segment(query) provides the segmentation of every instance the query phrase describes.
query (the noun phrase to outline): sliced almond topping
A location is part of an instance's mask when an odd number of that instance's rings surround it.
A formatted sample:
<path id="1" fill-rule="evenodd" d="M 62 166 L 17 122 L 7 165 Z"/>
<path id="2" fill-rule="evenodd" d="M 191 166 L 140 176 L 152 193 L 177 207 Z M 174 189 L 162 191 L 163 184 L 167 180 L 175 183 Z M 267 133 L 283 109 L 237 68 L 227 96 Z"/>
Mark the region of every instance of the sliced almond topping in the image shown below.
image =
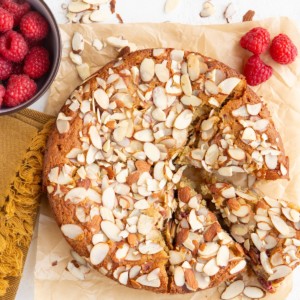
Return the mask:
<path id="1" fill-rule="evenodd" d="M 160 152 L 158 148 L 152 143 L 144 143 L 144 151 L 146 155 L 151 161 L 156 162 L 160 159 Z"/>
<path id="2" fill-rule="evenodd" d="M 200 63 L 199 59 L 196 55 L 192 54 L 190 55 L 189 55 L 187 60 L 188 66 L 188 73 L 191 80 L 192 81 L 194 81 L 198 79 L 200 75 Z"/>
<path id="3" fill-rule="evenodd" d="M 208 17 L 214 14 L 215 10 L 215 8 L 213 4 L 209 1 L 205 1 L 203 4 L 203 7 L 200 13 L 200 17 Z"/>
<path id="4" fill-rule="evenodd" d="M 164 83 L 168 81 L 170 77 L 169 69 L 163 64 L 156 64 L 155 67 L 155 74 L 159 80 L 159 81 Z"/>
<path id="5" fill-rule="evenodd" d="M 221 297 L 222 300 L 227 300 L 232 299 L 236 297 L 242 293 L 244 289 L 245 285 L 243 281 L 241 280 L 237 280 L 229 285 L 222 294 Z"/>
<path id="6" fill-rule="evenodd" d="M 184 260 L 184 254 L 180 252 L 172 250 L 170 250 L 169 253 L 169 260 L 171 264 L 172 265 L 176 265 L 181 264 Z"/>
<path id="7" fill-rule="evenodd" d="M 143 130 L 139 131 L 138 131 L 134 133 L 134 138 L 139 141 L 146 142 L 152 142 L 154 139 L 152 130 L 148 129 Z"/>
<path id="8" fill-rule="evenodd" d="M 69 4 L 68 9 L 68 11 L 74 13 L 79 13 L 84 11 L 90 9 L 90 4 L 82 2 L 73 2 L 73 1 Z"/>
<path id="9" fill-rule="evenodd" d="M 145 82 L 150 82 L 154 76 L 155 72 L 155 64 L 153 59 L 145 58 L 142 62 L 140 66 L 140 71 L 141 79 Z"/>
<path id="10" fill-rule="evenodd" d="M 161 283 L 159 278 L 158 278 L 154 280 L 149 281 L 147 278 L 148 275 L 146 274 L 144 275 L 143 275 L 137 278 L 136 281 L 137 282 L 142 285 L 146 286 L 153 287 L 157 288 L 160 287 Z"/>
<path id="11" fill-rule="evenodd" d="M 205 162 L 209 165 L 215 165 L 213 164 L 217 161 L 219 154 L 219 149 L 217 145 L 216 144 L 212 144 L 208 149 L 205 155 Z"/>
<path id="12" fill-rule="evenodd" d="M 236 117 L 248 117 L 249 115 L 245 105 L 240 107 L 239 108 L 232 111 L 232 115 Z"/>
<path id="13" fill-rule="evenodd" d="M 257 131 L 264 132 L 266 130 L 269 123 L 269 121 L 265 119 L 261 119 L 255 122 L 253 128 L 255 128 L 253 129 Z"/>
<path id="14" fill-rule="evenodd" d="M 73 262 L 69 261 L 67 265 L 67 269 L 72 275 L 80 280 L 84 280 L 85 278 L 84 274 L 80 269 L 80 268 L 75 266 Z"/>
<path id="15" fill-rule="evenodd" d="M 190 96 L 192 95 L 192 87 L 190 79 L 188 74 L 185 74 L 181 76 L 181 86 L 183 91 L 185 95 Z"/>
<path id="16" fill-rule="evenodd" d="M 186 283 L 188 288 L 194 291 L 196 291 L 198 288 L 198 283 L 195 277 L 195 274 L 193 270 L 191 269 L 185 269 L 185 271 L 184 271 Z"/>
<path id="17" fill-rule="evenodd" d="M 75 54 L 76 53 L 81 53 L 84 49 L 84 40 L 82 34 L 78 32 L 74 32 L 74 34 L 72 40 L 72 48 Z"/>
<path id="18" fill-rule="evenodd" d="M 191 124 L 193 116 L 193 112 L 191 110 L 187 109 L 185 109 L 185 110 L 181 112 L 175 120 L 174 125 L 174 127 L 181 130 L 186 128 Z"/>
<path id="19" fill-rule="evenodd" d="M 243 131 L 242 138 L 243 140 L 248 141 L 255 141 L 256 139 L 256 134 L 254 130 L 252 128 L 248 127 Z"/>
<path id="20" fill-rule="evenodd" d="M 267 252 L 261 252 L 260 255 L 260 260 L 262 265 L 264 269 L 268 274 L 272 274 L 274 273 L 270 264 L 268 256 L 266 253 Z"/>
<path id="21" fill-rule="evenodd" d="M 103 205 L 111 210 L 112 210 L 115 204 L 115 193 L 113 188 L 112 187 L 108 187 L 108 188 L 104 190 L 102 197 L 102 201 Z"/>
<path id="22" fill-rule="evenodd" d="M 132 278 L 134 278 L 140 273 L 141 267 L 137 265 L 135 266 L 134 266 L 130 269 L 129 273 L 129 277 Z"/>
<path id="23" fill-rule="evenodd" d="M 292 268 L 289 267 L 284 265 L 279 265 L 281 266 L 274 267 L 273 270 L 274 271 L 272 275 L 269 276 L 268 281 L 271 281 L 279 279 L 287 276 L 292 272 Z"/>
<path id="24" fill-rule="evenodd" d="M 260 299 L 264 297 L 265 297 L 266 293 L 261 288 L 253 286 L 248 286 L 244 289 L 243 293 L 245 296 L 251 299 Z"/>
<path id="25" fill-rule="evenodd" d="M 201 99 L 193 95 L 189 96 L 184 95 L 184 96 L 180 99 L 183 104 L 189 106 L 189 105 L 194 106 L 192 107 L 198 106 L 202 103 Z"/>
<path id="26" fill-rule="evenodd" d="M 145 235 L 149 233 L 152 229 L 154 224 L 154 220 L 153 217 L 150 217 L 146 215 L 142 214 L 141 214 L 139 218 L 138 225 L 137 224 L 138 232 L 141 234 Z"/>
<path id="27" fill-rule="evenodd" d="M 102 231 L 106 234 L 109 239 L 116 242 L 121 240 L 122 239 L 119 234 L 120 234 L 120 230 L 119 227 L 110 221 L 106 221 L 106 220 L 101 222 L 101 227 Z"/>
<path id="28" fill-rule="evenodd" d="M 79 54 L 75 54 L 75 53 L 71 51 L 69 54 L 69 56 L 73 63 L 77 65 L 81 65 L 83 61 L 82 62 L 82 58 Z"/>
<path id="29" fill-rule="evenodd" d="M 230 254 L 229 249 L 226 245 L 222 245 L 219 249 L 217 254 L 216 261 L 218 266 L 222 267 L 226 267 L 228 265 L 229 259 Z"/>
<path id="30" fill-rule="evenodd" d="M 109 105 L 109 98 L 105 91 L 102 89 L 97 89 L 94 93 L 94 97 L 98 105 L 103 109 L 108 109 Z"/>
<path id="31" fill-rule="evenodd" d="M 106 39 L 106 40 L 108 44 L 116 48 L 124 48 L 124 47 L 128 46 L 128 40 L 127 40 L 120 38 L 112 36 L 111 36 Z"/>
<path id="32" fill-rule="evenodd" d="M 98 243 L 91 249 L 90 256 L 90 260 L 93 265 L 98 265 L 104 260 L 107 255 L 109 251 L 109 247 L 108 244 L 104 243 Z"/>
<path id="33" fill-rule="evenodd" d="M 246 225 L 242 224 L 233 224 L 231 228 L 231 233 L 235 235 L 242 236 L 243 236 L 247 234 L 249 229 L 248 228 Z"/>
<path id="34" fill-rule="evenodd" d="M 89 135 L 91 139 L 92 144 L 97 148 L 100 149 L 102 149 L 102 141 L 99 133 L 96 127 L 97 126 L 92 125 L 89 129 Z"/>
<path id="35" fill-rule="evenodd" d="M 219 93 L 219 89 L 217 85 L 212 81 L 210 80 L 206 80 L 205 83 L 205 93 L 209 95 L 217 95 Z"/>
<path id="36" fill-rule="evenodd" d="M 289 227 L 283 219 L 278 216 L 271 214 L 273 215 L 270 215 L 271 220 L 274 226 L 277 230 L 280 233 L 285 236 L 288 236 L 289 234 Z"/>
<path id="37" fill-rule="evenodd" d="M 82 229 L 79 225 L 73 224 L 65 224 L 61 226 L 61 230 L 64 235 L 68 238 L 75 240 L 76 239 L 81 235 L 84 233 Z"/>
<path id="38" fill-rule="evenodd" d="M 278 156 L 276 155 L 267 154 L 266 156 L 265 154 L 265 160 L 267 167 L 271 170 L 272 170 L 276 169 L 278 162 Z"/>
<path id="39" fill-rule="evenodd" d="M 213 276 L 218 273 L 219 269 L 220 269 L 217 264 L 215 258 L 213 258 L 207 262 L 203 268 L 203 272 L 207 274 L 209 276 Z"/>
<path id="40" fill-rule="evenodd" d="M 147 254 L 149 255 L 157 253 L 163 250 L 163 247 L 158 244 L 150 242 L 151 243 L 141 243 L 139 246 L 139 251 L 143 254 Z"/>
<path id="41" fill-rule="evenodd" d="M 198 285 L 198 286 L 200 289 L 204 289 L 208 288 L 208 287 L 210 284 L 210 277 L 205 275 L 206 274 L 202 273 L 196 272 L 195 275 Z"/>
<path id="42" fill-rule="evenodd" d="M 249 214 L 249 206 L 245 205 L 243 205 L 237 210 L 232 210 L 232 213 L 238 217 L 244 217 Z"/>
<path id="43" fill-rule="evenodd" d="M 248 113 L 253 116 L 255 116 L 259 114 L 261 110 L 262 107 L 262 103 L 259 103 L 255 104 L 248 104 L 246 105 Z"/>
<path id="44" fill-rule="evenodd" d="M 245 150 L 243 150 L 239 148 L 229 148 L 228 151 L 228 153 L 233 159 L 238 161 L 243 160 L 245 159 L 246 155 L 244 151 Z"/>
<path id="45" fill-rule="evenodd" d="M 68 121 L 66 120 L 57 119 L 56 122 L 56 126 L 59 133 L 62 134 L 68 132 L 70 128 L 70 125 Z"/>
<path id="46" fill-rule="evenodd" d="M 126 257 L 129 250 L 129 246 L 126 242 L 121 248 L 117 248 L 119 249 L 117 250 L 115 255 L 118 260 L 120 260 Z"/>
<path id="47" fill-rule="evenodd" d="M 227 199 L 234 198 L 235 198 L 236 194 L 235 192 L 235 188 L 233 187 L 228 188 L 223 190 L 222 191 L 221 193 L 224 198 L 229 198 Z"/>
<path id="48" fill-rule="evenodd" d="M 215 256 L 217 253 L 220 247 L 217 243 L 213 242 L 210 242 L 202 244 L 198 251 L 200 255 L 206 257 Z"/>
<path id="49" fill-rule="evenodd" d="M 287 175 L 287 170 L 285 166 L 281 163 L 280 166 L 280 170 L 283 176 Z"/>
<path id="50" fill-rule="evenodd" d="M 156 106 L 157 107 L 162 109 L 163 110 L 167 108 L 168 104 L 168 99 L 164 88 L 160 86 L 159 86 L 155 88 L 154 87 L 153 94 L 153 102 Z"/>
<path id="51" fill-rule="evenodd" d="M 228 78 L 221 82 L 218 86 L 223 94 L 230 94 L 236 86 L 240 83 L 241 79 L 240 78 L 232 77 L 230 78 Z"/>
<path id="52" fill-rule="evenodd" d="M 235 274 L 241 271 L 245 268 L 247 263 L 246 262 L 245 260 L 241 260 L 237 265 L 230 270 L 230 274 Z"/>
<path id="53" fill-rule="evenodd" d="M 78 74 L 82 80 L 84 80 L 88 78 L 91 74 L 89 65 L 86 63 L 82 63 L 84 64 L 78 65 L 76 67 Z"/>
<path id="54" fill-rule="evenodd" d="M 120 281 L 118 282 L 124 285 L 127 285 L 128 281 L 129 274 L 127 270 L 126 272 L 121 273 L 118 279 Z"/>
<path id="55" fill-rule="evenodd" d="M 147 280 L 150 281 L 159 279 L 160 269 L 161 268 L 157 268 L 153 270 L 147 275 Z"/>
<path id="56" fill-rule="evenodd" d="M 203 225 L 198 219 L 195 212 L 195 209 L 192 209 L 189 215 L 188 219 L 192 229 L 192 231 L 196 231 L 203 228 Z"/>
<path id="57" fill-rule="evenodd" d="M 185 280 L 184 271 L 182 267 L 178 266 L 176 268 L 175 266 L 174 275 L 174 279 L 176 286 L 179 286 L 180 287 L 184 285 L 185 284 Z"/>
<path id="58" fill-rule="evenodd" d="M 165 13 L 167 14 L 175 10 L 178 6 L 180 2 L 180 0 L 166 0 L 165 6 L 164 9 Z"/>

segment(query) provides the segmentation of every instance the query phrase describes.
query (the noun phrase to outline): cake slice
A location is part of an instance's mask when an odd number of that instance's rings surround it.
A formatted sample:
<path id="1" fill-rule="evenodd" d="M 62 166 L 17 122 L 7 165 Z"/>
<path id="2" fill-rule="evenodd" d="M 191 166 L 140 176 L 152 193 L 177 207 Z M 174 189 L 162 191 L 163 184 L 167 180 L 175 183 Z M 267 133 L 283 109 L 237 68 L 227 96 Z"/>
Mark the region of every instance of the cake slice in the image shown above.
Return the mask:
<path id="1" fill-rule="evenodd" d="M 243 246 L 245 252 L 251 261 L 251 265 L 264 289 L 270 292 L 275 292 L 277 287 L 292 271 L 300 262 L 300 209 L 295 204 L 280 200 L 276 200 L 266 196 L 260 196 L 251 191 L 238 189 L 227 183 L 218 183 L 210 187 L 213 194 L 213 201 L 218 211 L 220 211 L 234 239 Z"/>

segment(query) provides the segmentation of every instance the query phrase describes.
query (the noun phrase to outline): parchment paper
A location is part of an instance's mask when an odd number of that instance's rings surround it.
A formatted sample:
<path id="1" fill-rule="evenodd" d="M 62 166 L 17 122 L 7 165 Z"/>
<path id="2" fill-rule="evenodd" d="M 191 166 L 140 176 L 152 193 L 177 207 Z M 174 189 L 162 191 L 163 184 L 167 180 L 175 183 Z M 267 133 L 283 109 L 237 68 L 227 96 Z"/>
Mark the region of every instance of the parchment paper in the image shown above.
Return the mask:
<path id="1" fill-rule="evenodd" d="M 73 64 L 68 57 L 70 49 L 70 38 L 75 30 L 82 33 L 86 42 L 83 57 L 84 61 L 89 63 L 93 72 L 117 56 L 117 51 L 111 47 L 107 47 L 99 52 L 91 46 L 93 39 L 98 38 L 104 40 L 109 36 L 121 36 L 136 44 L 138 48 L 171 47 L 197 51 L 217 59 L 242 72 L 243 61 L 251 54 L 239 46 L 240 37 L 247 31 L 256 26 L 261 26 L 268 29 L 272 38 L 281 32 L 288 34 L 300 51 L 300 36 L 299 31 L 293 23 L 286 18 L 274 18 L 261 21 L 235 24 L 206 26 L 196 26 L 166 23 L 160 24 L 138 24 L 106 25 L 102 24 L 82 25 L 62 25 L 61 30 L 63 45 L 63 56 L 61 66 L 57 77 L 52 86 L 50 96 L 47 104 L 46 113 L 55 115 L 69 95 L 81 82 Z M 66 265 L 70 258 L 70 250 L 53 218 L 46 199 L 44 200 L 40 216 L 38 237 L 37 256 L 35 271 L 35 298 L 39 300 L 82 299 L 114 299 L 118 300 L 139 299 L 148 300 L 154 297 L 158 300 L 175 299 L 173 300 L 219 299 L 220 292 L 216 289 L 181 296 L 159 295 L 149 292 L 130 289 L 120 285 L 94 271 L 88 274 L 86 281 L 80 281 L 65 270 Z M 300 204 L 300 186 L 298 185 L 300 177 L 300 156 L 298 152 L 300 148 L 300 98 L 300 59 L 285 67 L 275 63 L 267 53 L 263 58 L 265 62 L 273 67 L 274 75 L 266 82 L 254 90 L 263 97 L 272 113 L 273 119 L 282 137 L 287 154 L 290 158 L 290 181 L 284 180 L 279 180 L 272 182 L 264 182 L 257 184 L 257 188 L 274 197 L 281 197 Z M 264 299 L 285 299 L 291 289 L 291 277 L 284 282 L 275 295 L 270 295 Z"/>

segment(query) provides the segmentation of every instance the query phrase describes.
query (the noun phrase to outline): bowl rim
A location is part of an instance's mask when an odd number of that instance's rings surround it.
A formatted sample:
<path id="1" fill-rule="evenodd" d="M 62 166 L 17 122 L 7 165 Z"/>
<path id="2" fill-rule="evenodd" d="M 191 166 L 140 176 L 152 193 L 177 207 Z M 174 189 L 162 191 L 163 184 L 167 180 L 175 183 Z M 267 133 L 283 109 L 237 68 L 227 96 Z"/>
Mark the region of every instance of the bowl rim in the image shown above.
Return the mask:
<path id="1" fill-rule="evenodd" d="M 10 107 L 3 110 L 0 107 L 0 117 L 3 115 L 8 115 L 14 113 L 27 107 L 31 105 L 37 101 L 44 95 L 51 85 L 56 77 L 57 74 L 60 66 L 62 55 L 62 43 L 61 36 L 58 24 L 51 10 L 46 3 L 43 0 L 38 2 L 42 4 L 49 14 L 53 22 L 52 22 L 54 26 L 54 34 L 57 35 L 58 41 L 57 49 L 58 53 L 58 56 L 53 69 L 51 71 L 47 80 L 40 90 L 30 99 L 19 105 L 14 107 Z"/>

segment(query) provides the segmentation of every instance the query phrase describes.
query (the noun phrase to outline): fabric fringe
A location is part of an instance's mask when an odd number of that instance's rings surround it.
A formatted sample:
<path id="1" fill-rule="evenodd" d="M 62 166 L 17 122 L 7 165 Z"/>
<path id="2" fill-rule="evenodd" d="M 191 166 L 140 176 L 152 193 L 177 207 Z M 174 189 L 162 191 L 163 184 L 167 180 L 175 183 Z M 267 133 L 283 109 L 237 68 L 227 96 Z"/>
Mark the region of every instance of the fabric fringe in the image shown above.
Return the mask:
<path id="1" fill-rule="evenodd" d="M 42 179 L 43 157 L 49 133 L 53 126 L 54 121 L 52 120 L 45 124 L 43 128 L 32 140 L 16 176 L 10 186 L 4 205 L 0 210 L 0 296 L 4 295 L 9 286 L 9 277 L 21 277 L 24 262 L 31 240 L 42 191 Z"/>

